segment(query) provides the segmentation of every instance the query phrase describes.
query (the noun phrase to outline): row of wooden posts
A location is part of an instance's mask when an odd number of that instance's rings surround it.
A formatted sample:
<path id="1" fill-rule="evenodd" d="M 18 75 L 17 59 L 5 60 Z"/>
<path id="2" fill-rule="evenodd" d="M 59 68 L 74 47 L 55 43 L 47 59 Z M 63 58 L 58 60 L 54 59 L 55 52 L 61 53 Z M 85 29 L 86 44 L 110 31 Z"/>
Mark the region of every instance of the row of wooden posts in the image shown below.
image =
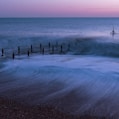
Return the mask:
<path id="1" fill-rule="evenodd" d="M 53 55 L 55 51 L 55 45 L 51 45 L 51 43 L 49 42 L 48 46 L 49 48 L 49 52 L 51 48 L 52 50 L 51 49 L 52 53 Z M 30 56 L 30 53 L 33 53 L 33 47 L 31 44 L 30 49 L 27 50 L 27 56 Z M 45 51 L 45 47 L 42 46 L 42 44 L 40 44 L 40 51 L 44 56 Z M 56 43 L 56 47 L 59 47 L 60 49 L 60 53 L 63 53 L 63 45 L 62 44 L 58 46 L 58 43 Z M 19 45 L 17 49 L 18 53 L 16 54 L 20 55 L 21 53 L 21 49 Z M 3 57 L 5 53 L 4 48 L 2 48 L 1 51 L 1 56 Z M 12 55 L 12 59 L 15 59 L 15 52 L 13 52 Z M 68 44 L 68 49 L 66 50 L 70 50 L 70 44 Z"/>

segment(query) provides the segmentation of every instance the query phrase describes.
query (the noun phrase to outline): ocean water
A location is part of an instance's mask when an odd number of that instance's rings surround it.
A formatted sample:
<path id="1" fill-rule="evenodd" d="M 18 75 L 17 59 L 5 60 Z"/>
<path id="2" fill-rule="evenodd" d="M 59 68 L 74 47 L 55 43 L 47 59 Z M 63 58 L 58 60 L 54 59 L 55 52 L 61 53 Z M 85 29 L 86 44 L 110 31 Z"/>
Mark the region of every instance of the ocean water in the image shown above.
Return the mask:
<path id="1" fill-rule="evenodd" d="M 78 44 L 82 46 L 78 48 L 78 49 L 83 50 L 79 48 L 83 47 L 88 50 L 93 48 L 95 53 L 96 47 L 97 45 L 97 49 L 101 48 L 102 49 L 102 53 L 106 50 L 105 49 L 106 46 L 107 50 L 113 50 L 115 51 L 110 51 L 113 56 L 112 52 L 114 52 L 114 56 L 116 51 L 117 53 L 118 48 L 119 26 L 118 18 L 1 18 L 0 21 L 0 48 L 2 48 L 6 49 L 6 54 L 9 50 L 9 54 L 14 51 L 16 51 L 18 46 L 22 47 L 23 51 L 25 51 L 31 46 L 29 45 L 34 45 L 34 47 L 39 47 L 40 43 L 44 44 L 48 44 L 48 42 L 53 42 L 57 41 L 62 43 L 66 41 L 73 41 L 80 38 L 82 43 Z M 117 33 L 114 37 L 110 34 L 113 29 L 113 27 L 115 28 L 115 32 Z M 117 49 L 112 49 L 115 47 Z M 104 48 L 103 50 L 102 47 Z M 76 49 L 75 47 L 74 50 Z"/>
<path id="2" fill-rule="evenodd" d="M 0 58 L 0 96 L 16 99 L 21 102 L 26 103 L 33 105 L 48 104 L 52 105 L 62 111 L 74 114 L 86 114 L 98 116 L 104 116 L 119 119 L 119 107 L 118 103 L 119 97 L 119 36 L 119 25 L 118 18 L 34 18 L 36 19 L 30 18 L 25 19 L 23 18 L 16 18 L 12 19 L 2 18 L 0 21 L 0 48 L 5 48 L 5 56 Z M 63 50 L 67 51 L 63 55 L 57 52 L 53 54 L 46 53 L 45 55 L 40 54 L 39 49 L 40 42 L 47 48 L 49 42 L 52 44 L 63 44 Z M 17 51 L 18 46 L 22 48 L 21 55 L 16 55 L 14 60 L 10 57 L 6 56 L 12 54 L 12 52 Z M 26 52 L 32 43 L 35 52 L 30 55 L 30 57 L 27 57 Z M 110 34 L 114 26 L 116 34 L 113 36 Z M 71 44 L 69 50 L 67 50 L 67 44 Z"/>

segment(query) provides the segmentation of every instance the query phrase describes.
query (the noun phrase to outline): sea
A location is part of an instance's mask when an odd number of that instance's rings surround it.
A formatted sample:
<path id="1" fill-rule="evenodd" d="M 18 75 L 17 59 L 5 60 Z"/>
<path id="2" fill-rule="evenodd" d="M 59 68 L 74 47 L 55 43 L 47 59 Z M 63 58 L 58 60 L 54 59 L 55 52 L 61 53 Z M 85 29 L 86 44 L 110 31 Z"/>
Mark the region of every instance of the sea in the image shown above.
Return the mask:
<path id="1" fill-rule="evenodd" d="M 101 117 L 105 116 L 109 118 L 118 119 L 119 117 L 119 52 L 119 18 L 0 18 L 0 47 L 1 51 L 0 62 L 0 96 L 5 97 L 19 101 L 26 104 L 35 105 L 52 105 L 56 108 L 64 112 L 70 113 L 76 115 L 92 115 Z M 45 50 L 43 55 L 40 50 L 40 45 L 44 46 Z M 27 56 L 27 51 L 31 49 L 31 44 L 34 52 L 30 52 L 30 56 Z M 20 54 L 16 53 L 19 46 L 22 49 Z M 15 59 L 12 58 L 14 52 L 15 54 Z M 2 49 L 4 49 L 4 53 L 2 57 Z M 55 52 L 51 53 L 53 49 L 57 51 Z M 113 35 L 112 33 L 113 29 L 115 31 Z M 61 54 L 61 45 L 63 51 Z M 54 49 L 51 47 L 54 46 Z"/>

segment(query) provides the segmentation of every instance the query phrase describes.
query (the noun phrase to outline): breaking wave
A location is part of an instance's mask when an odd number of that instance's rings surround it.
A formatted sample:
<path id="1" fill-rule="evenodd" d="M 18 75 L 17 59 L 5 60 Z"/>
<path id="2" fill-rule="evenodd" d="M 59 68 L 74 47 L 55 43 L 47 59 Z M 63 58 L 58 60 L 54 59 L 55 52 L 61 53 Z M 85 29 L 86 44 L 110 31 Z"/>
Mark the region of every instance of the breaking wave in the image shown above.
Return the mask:
<path id="1" fill-rule="evenodd" d="M 39 52 L 39 48 L 41 43 L 47 50 L 48 48 L 48 44 L 50 41 L 51 45 L 52 45 L 56 46 L 54 45 L 58 44 L 60 49 L 60 45 L 63 45 L 64 52 L 66 53 L 70 53 L 76 55 L 94 55 L 98 56 L 115 57 L 119 57 L 119 44 L 118 40 L 115 40 L 111 38 L 107 37 L 83 37 L 79 38 L 75 37 L 71 36 L 73 37 L 19 37 L 21 38 L 15 37 L 5 37 L 1 36 L 0 39 L 1 39 L 0 46 L 1 49 L 4 48 L 8 54 L 14 51 L 17 55 L 17 49 L 19 45 L 21 48 L 21 52 L 22 54 L 26 53 L 26 50 L 30 48 L 30 45 L 32 45 L 35 53 Z M 70 45 L 70 48 L 68 48 L 68 45 Z M 57 51 L 56 53 L 58 53 Z"/>

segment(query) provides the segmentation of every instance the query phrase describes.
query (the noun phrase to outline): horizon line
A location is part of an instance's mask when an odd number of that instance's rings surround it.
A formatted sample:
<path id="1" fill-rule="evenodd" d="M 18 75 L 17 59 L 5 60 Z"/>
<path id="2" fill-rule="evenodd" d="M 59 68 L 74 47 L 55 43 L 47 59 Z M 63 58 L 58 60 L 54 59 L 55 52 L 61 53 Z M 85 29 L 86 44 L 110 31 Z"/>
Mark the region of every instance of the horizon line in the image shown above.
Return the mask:
<path id="1" fill-rule="evenodd" d="M 119 16 L 117 17 L 108 16 L 110 17 L 105 16 L 107 17 L 101 16 L 103 17 L 99 16 L 90 16 L 78 17 L 52 17 L 54 16 L 50 17 L 49 16 L 47 17 L 0 17 L 0 19 L 3 18 L 119 18 Z"/>

